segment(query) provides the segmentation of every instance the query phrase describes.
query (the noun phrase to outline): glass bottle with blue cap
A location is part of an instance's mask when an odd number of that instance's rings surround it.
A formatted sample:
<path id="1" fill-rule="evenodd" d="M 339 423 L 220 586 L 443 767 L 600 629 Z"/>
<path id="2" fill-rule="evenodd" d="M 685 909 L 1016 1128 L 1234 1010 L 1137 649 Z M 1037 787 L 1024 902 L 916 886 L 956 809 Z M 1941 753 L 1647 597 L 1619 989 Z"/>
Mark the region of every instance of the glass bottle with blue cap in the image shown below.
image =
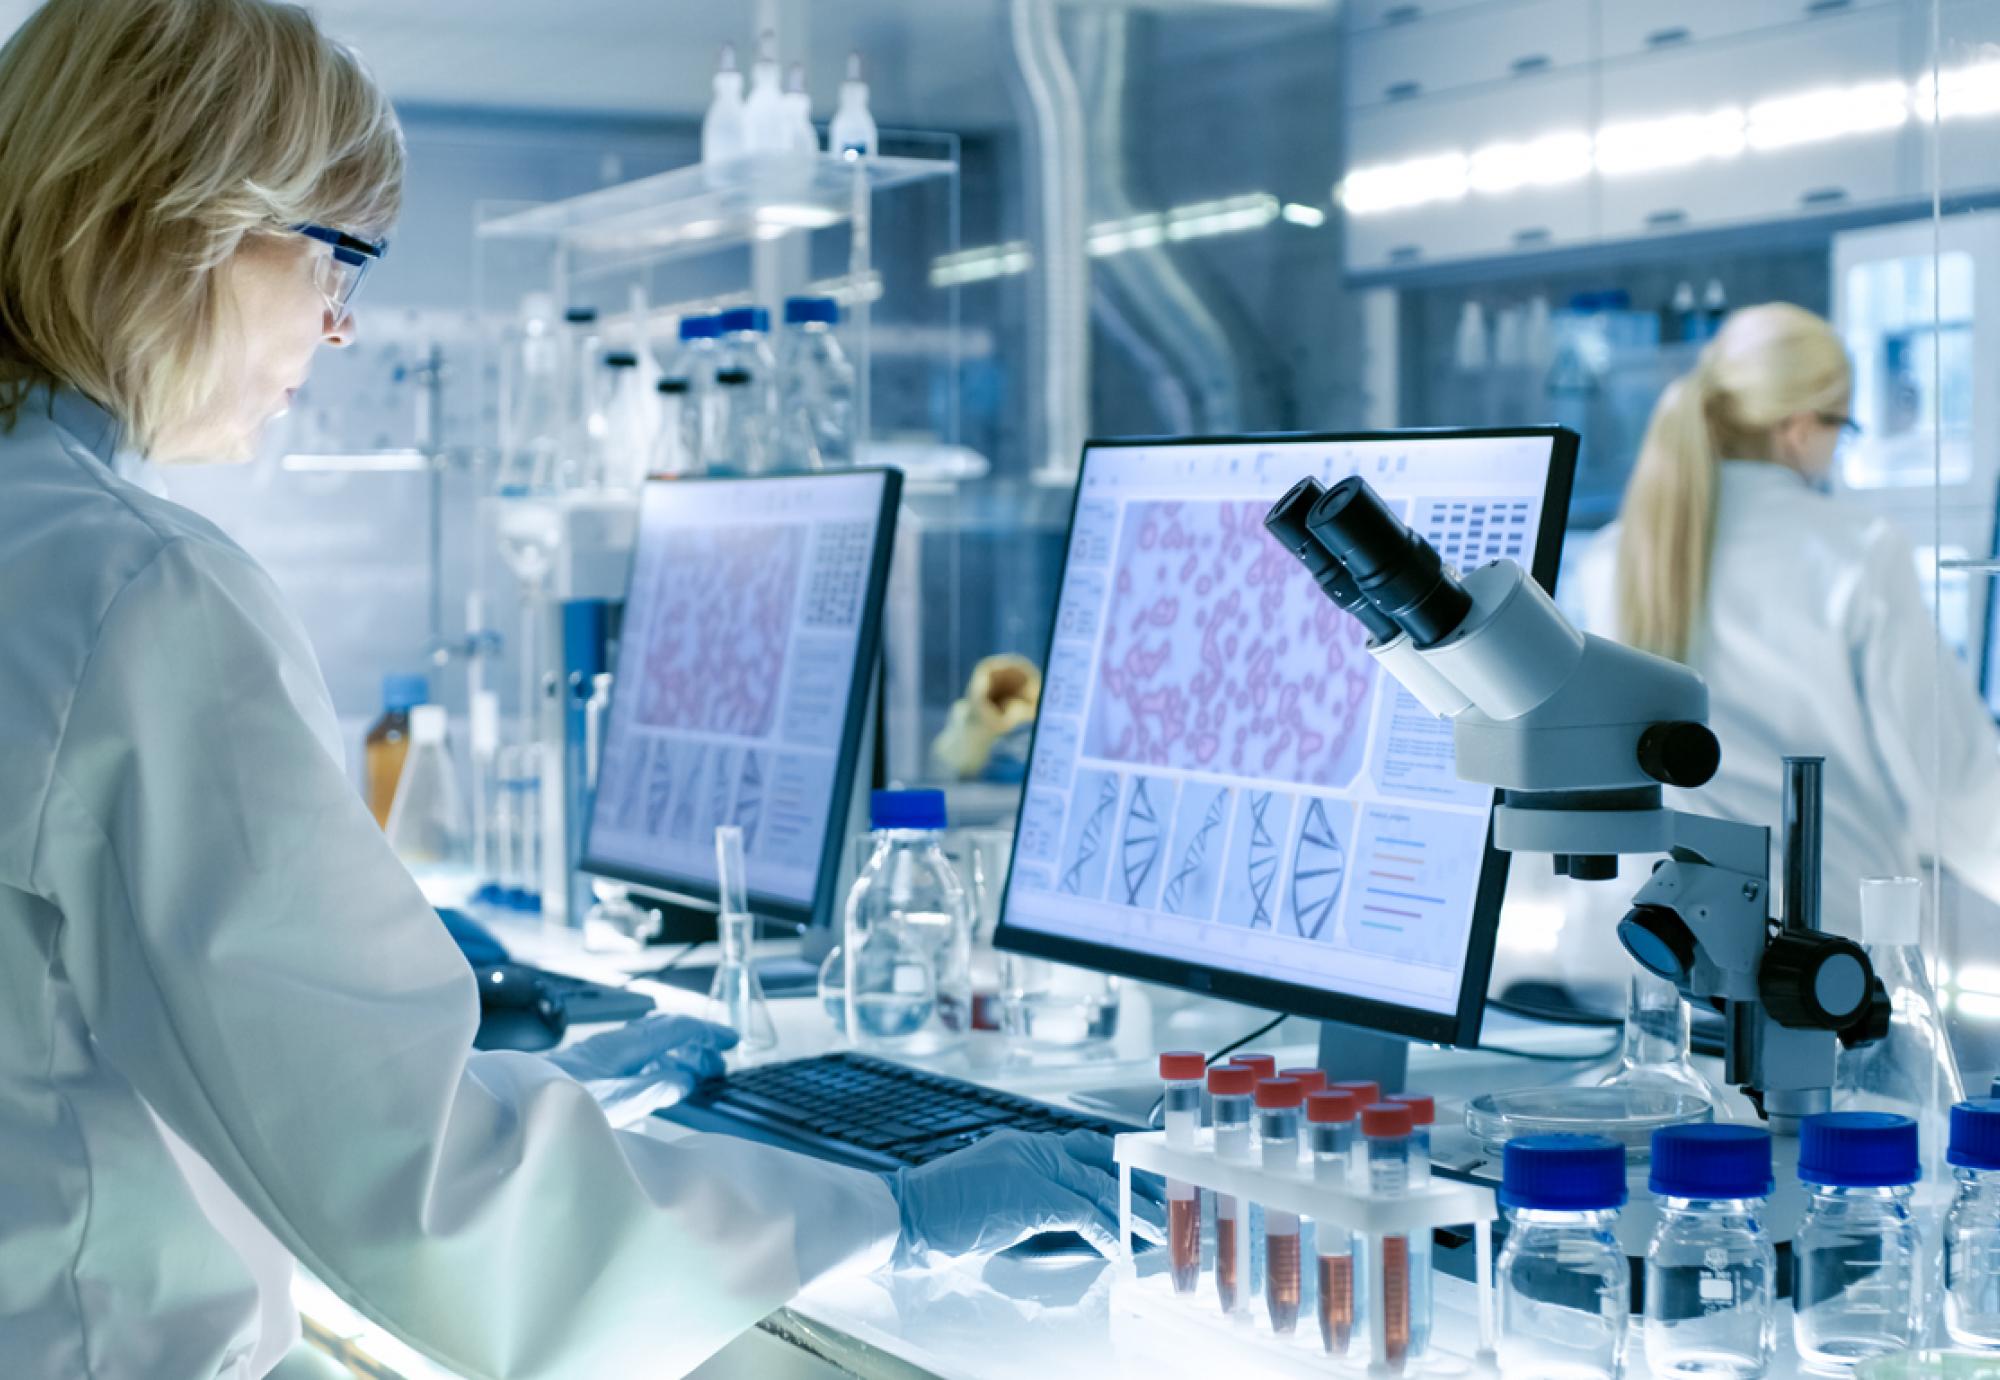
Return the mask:
<path id="1" fill-rule="evenodd" d="M 1697 1380 L 1698 1376 L 1753 1380 L 1768 1374 L 1776 1348 L 1776 1254 L 1761 1217 L 1774 1186 L 1771 1137 L 1759 1127 L 1721 1124 L 1697 1124 L 1664 1128 L 1653 1136 L 1649 1186 L 1661 1216 L 1645 1257 L 1644 1342 L 1647 1365 L 1660 1380 Z"/>
<path id="2" fill-rule="evenodd" d="M 844 1018 L 851 1041 L 911 1053 L 935 1052 L 959 1042 L 969 1028 L 971 1004 L 970 910 L 964 887 L 941 848 L 947 815 L 942 791 L 875 791 L 871 808 L 873 831 L 870 857 L 848 898 L 843 943 L 847 987 Z"/>
<path id="3" fill-rule="evenodd" d="M 740 474 L 761 474 L 775 466 L 774 432 L 778 405 L 776 361 L 769 341 L 770 315 L 766 308 L 748 306 L 729 309 L 720 315 L 722 343 L 717 363 L 718 404 L 722 415 L 719 453 L 708 458 L 709 468 Z"/>
<path id="4" fill-rule="evenodd" d="M 2000 1352 L 2000 1100 L 1983 1099 L 1958 1103 L 1951 1109 L 1948 1159 L 1957 1180 L 1956 1195 L 1946 1221 L 1944 1237 L 1945 1323 L 1953 1342 L 1964 1347 Z"/>
<path id="5" fill-rule="evenodd" d="M 1498 1294 L 1498 1363 L 1505 1380 L 1616 1380 L 1622 1374 L 1630 1293 L 1629 1269 L 1614 1230 L 1627 1196 L 1625 1150 L 1618 1143 L 1598 1136 L 1547 1135 L 1516 1138 L 1504 1145 L 1501 1202 L 1509 1231 L 1496 1267 Z"/>
<path id="6" fill-rule="evenodd" d="M 1805 1367 L 1823 1373 L 1848 1374 L 1860 1360 L 1917 1346 L 1923 1339 L 1924 1292 L 1922 1235 L 1910 1206 L 1920 1174 L 1918 1127 L 1912 1118 L 1887 1113 L 1837 1112 L 1806 1118 L 1801 1127 L 1798 1175 L 1810 1195 L 1808 1208 L 1794 1238 L 1794 1340 Z"/>

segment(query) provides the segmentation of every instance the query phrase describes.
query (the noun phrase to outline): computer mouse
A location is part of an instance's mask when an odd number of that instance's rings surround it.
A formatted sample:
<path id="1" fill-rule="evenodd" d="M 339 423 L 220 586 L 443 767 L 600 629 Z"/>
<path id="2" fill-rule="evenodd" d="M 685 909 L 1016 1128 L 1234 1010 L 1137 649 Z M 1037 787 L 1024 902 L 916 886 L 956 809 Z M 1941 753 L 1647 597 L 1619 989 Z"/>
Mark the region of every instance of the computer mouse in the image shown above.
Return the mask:
<path id="1" fill-rule="evenodd" d="M 477 968 L 483 965 L 499 965 L 509 963 L 509 955 L 498 939 L 484 926 L 458 910 L 440 907 L 437 913 L 470 964 Z"/>
<path id="2" fill-rule="evenodd" d="M 536 972 L 510 965 L 488 964 L 476 969 L 481 1005 L 481 1022 L 473 1045 L 481 1050 L 514 1050 L 534 1052 L 554 1047 L 561 1039 L 567 1027 L 567 1016 L 561 1001 L 549 992 Z"/>

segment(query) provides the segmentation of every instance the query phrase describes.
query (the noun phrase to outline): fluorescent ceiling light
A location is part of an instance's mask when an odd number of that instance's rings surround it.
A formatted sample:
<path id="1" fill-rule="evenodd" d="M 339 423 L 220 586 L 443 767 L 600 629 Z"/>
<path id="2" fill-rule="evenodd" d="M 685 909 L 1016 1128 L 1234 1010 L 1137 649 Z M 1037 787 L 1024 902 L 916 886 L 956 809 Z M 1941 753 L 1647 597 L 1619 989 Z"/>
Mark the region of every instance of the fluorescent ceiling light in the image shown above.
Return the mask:
<path id="1" fill-rule="evenodd" d="M 1845 87 L 1829 87 L 1759 102 L 1749 108 L 1745 139 L 1753 150 L 1772 151 L 1898 128 L 1910 115 L 1910 89 L 1900 81 L 1880 81 Z"/>
<path id="2" fill-rule="evenodd" d="M 430 468 L 429 458 L 423 451 L 412 449 L 395 449 L 380 451 L 345 453 L 291 453 L 283 456 L 279 464 L 285 471 L 298 473 L 403 473 L 424 471 Z"/>
<path id="3" fill-rule="evenodd" d="M 1595 142 L 1594 159 L 1597 170 L 1607 176 L 1630 175 L 1683 167 L 1706 161 L 1730 159 L 1740 155 L 1746 147 L 1745 112 L 1732 105 L 1706 114 L 1688 114 L 1608 125 L 1599 130 Z"/>
<path id="4" fill-rule="evenodd" d="M 1477 149 L 1469 159 L 1468 181 L 1472 191 L 1489 195 L 1504 194 L 1524 187 L 1561 185 L 1587 178 L 1592 168 L 1592 139 L 1583 131 L 1562 131 L 1519 142 L 1502 141 Z"/>
<path id="5" fill-rule="evenodd" d="M 1912 104 L 1919 118 L 1924 120 L 1976 118 L 2000 114 L 2000 62 L 1986 62 L 1936 75 L 1927 74 L 1917 83 Z M 1940 89 L 1943 95 L 1940 102 L 1936 94 Z"/>
<path id="6" fill-rule="evenodd" d="M 1339 200 L 1351 213 L 1362 214 L 1412 208 L 1428 204 L 1455 201 L 1466 195 L 1469 183 L 1469 163 L 1463 152 L 1451 151 L 1351 172 L 1340 185 Z"/>
<path id="7" fill-rule="evenodd" d="M 1311 229 L 1323 227 L 1328 216 L 1325 211 L 1314 206 L 1298 203 L 1286 203 L 1281 210 L 1282 217 L 1286 222 Z"/>

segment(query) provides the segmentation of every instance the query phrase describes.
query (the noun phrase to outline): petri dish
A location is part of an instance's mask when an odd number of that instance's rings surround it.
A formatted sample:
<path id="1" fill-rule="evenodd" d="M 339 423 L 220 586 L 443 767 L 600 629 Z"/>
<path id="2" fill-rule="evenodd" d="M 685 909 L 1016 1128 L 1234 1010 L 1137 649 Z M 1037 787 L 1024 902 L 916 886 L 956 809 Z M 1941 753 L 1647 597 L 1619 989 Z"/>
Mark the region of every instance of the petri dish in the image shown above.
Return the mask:
<path id="1" fill-rule="evenodd" d="M 1624 1144 L 1629 1160 L 1649 1159 L 1652 1133 L 1665 1127 L 1713 1120 L 1713 1110 L 1707 1099 L 1694 1093 L 1665 1088 L 1622 1085 L 1607 1087 L 1543 1087 L 1480 1095 L 1466 1106 L 1466 1127 L 1488 1152 L 1497 1155 L 1506 1142 L 1516 1136 L 1557 1133 L 1593 1134 L 1607 1137 Z"/>
<path id="2" fill-rule="evenodd" d="M 1854 1380 L 2000 1380 L 2000 1356 L 1973 1352 L 1907 1351 L 1889 1355 L 1874 1357 L 1860 1363 L 1854 1373 Z"/>

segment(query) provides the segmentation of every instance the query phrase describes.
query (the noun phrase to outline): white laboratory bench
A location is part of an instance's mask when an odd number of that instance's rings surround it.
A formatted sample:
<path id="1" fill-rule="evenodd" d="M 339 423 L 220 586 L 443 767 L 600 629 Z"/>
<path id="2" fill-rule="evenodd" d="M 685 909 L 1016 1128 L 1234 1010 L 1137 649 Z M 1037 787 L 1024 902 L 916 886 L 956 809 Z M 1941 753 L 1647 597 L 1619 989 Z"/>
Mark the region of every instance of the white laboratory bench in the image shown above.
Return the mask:
<path id="1" fill-rule="evenodd" d="M 951 1380 L 1036 1380 L 1079 1375 L 1155 1380 L 1169 1375 L 1251 1377 L 1242 1355 L 1163 1356 L 1127 1327 L 1113 1327 L 1106 1261 L 1080 1256 L 1018 1260 L 1003 1256 L 936 1267 L 825 1279 L 695 1372 L 703 1380 L 799 1380 L 834 1375 Z M 1266 1013 L 1140 984 L 1127 984 L 1114 1048 L 1092 1059 L 1031 1063 L 1011 1056 L 999 1036 L 977 1035 L 965 1049 L 922 1066 L 1061 1104 L 1077 1092 L 1155 1081 L 1157 1051 L 1172 1048 L 1215 1050 L 1240 1038 L 1270 1019 Z M 1528 1061 L 1493 1051 L 1412 1050 L 1409 1081 L 1439 1099 L 1440 1140 L 1476 1091 L 1555 1080 L 1578 1066 Z M 503 921 L 494 930 L 519 960 L 601 981 L 624 982 L 631 971 L 657 968 L 673 950 L 614 956 L 584 951 L 577 933 Z M 773 1001 L 779 1045 L 759 1062 L 810 1056 L 843 1043 L 816 998 Z M 1486 1038 L 1549 1053 L 1603 1049 L 1612 1031 L 1553 1030 L 1493 1016 Z M 1440 1336 L 1477 1328 L 1472 1285 L 1440 1274 L 1435 1292 Z M 1287 1065 L 1316 1061 L 1317 1024 L 1295 1019 L 1256 1043 Z M 700 1014 L 702 995 L 656 982 L 638 981 L 663 1009 Z M 449 1380 L 445 1373 L 411 1358 L 405 1370 L 392 1369 L 378 1356 L 365 1374 L 385 1380 Z M 1799 1375 L 1786 1317 L 1780 1326 L 1780 1353 L 1771 1380 Z M 309 1327 L 338 1338 L 344 1323 L 317 1317 L 310 1286 L 302 1295 Z M 1626 1373 L 1635 1380 L 1649 1374 L 1635 1334 Z M 645 1132 L 669 1138 L 686 1132 L 673 1124 L 649 1117 Z"/>

